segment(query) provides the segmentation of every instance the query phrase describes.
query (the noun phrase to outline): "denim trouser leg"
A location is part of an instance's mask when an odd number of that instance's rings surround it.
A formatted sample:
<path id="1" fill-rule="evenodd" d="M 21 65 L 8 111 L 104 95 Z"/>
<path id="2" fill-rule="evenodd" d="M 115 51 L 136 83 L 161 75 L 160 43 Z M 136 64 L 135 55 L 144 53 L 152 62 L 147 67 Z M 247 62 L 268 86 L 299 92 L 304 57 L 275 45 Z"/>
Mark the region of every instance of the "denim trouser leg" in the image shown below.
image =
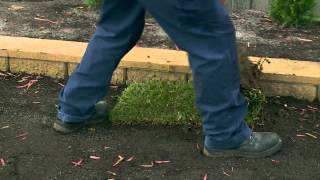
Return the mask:
<path id="1" fill-rule="evenodd" d="M 238 146 L 250 136 L 251 131 L 244 121 L 248 105 L 240 92 L 240 82 L 239 71 L 235 40 L 235 31 L 227 13 L 219 0 L 105 0 L 101 20 L 80 65 L 72 76 L 61 94 L 59 103 L 60 109 L 58 116 L 64 122 L 80 122 L 90 117 L 94 104 L 106 93 L 106 84 L 110 81 L 112 73 L 122 57 L 133 45 L 139 36 L 143 28 L 143 22 L 144 8 L 148 10 L 180 48 L 188 52 L 196 91 L 196 103 L 203 120 L 203 130 L 205 137 L 205 144 L 208 148 L 219 149 L 233 148 Z"/>
<path id="2" fill-rule="evenodd" d="M 240 77 L 236 47 L 235 30 L 228 14 L 219 0 L 139 0 L 142 4 L 156 19 L 164 29 L 180 48 L 188 52 L 193 74 L 193 78 L 196 91 L 196 104 L 203 120 L 203 130 L 205 138 L 205 144 L 208 148 L 219 149 L 235 148 L 250 137 L 251 131 L 244 120 L 247 110 L 247 104 L 244 97 L 240 92 Z"/>
<path id="3" fill-rule="evenodd" d="M 58 118 L 64 122 L 73 123 L 81 122 L 89 118 L 93 112 L 94 106 L 106 93 L 108 84 L 110 81 L 114 70 L 123 56 L 133 47 L 143 31 L 144 25 L 144 18 L 145 10 L 134 0 L 106 0 L 102 8 L 101 17 L 97 25 L 96 31 L 88 46 L 84 56 L 81 62 L 69 79 L 68 82 L 60 94 L 59 101 L 59 105 Z"/>

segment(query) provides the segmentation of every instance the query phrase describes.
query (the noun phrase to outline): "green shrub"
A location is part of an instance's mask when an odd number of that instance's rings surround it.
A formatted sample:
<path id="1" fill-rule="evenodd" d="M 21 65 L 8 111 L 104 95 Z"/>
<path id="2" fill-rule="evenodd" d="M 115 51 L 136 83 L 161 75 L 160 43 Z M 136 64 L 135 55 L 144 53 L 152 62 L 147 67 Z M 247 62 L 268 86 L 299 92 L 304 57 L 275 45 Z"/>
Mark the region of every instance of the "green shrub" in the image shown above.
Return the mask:
<path id="1" fill-rule="evenodd" d="M 101 2 L 101 0 L 84 0 L 84 4 L 89 7 L 92 8 L 97 7 Z"/>
<path id="2" fill-rule="evenodd" d="M 141 124 L 168 125 L 177 125 L 200 126 L 201 122 L 200 117 L 194 105 L 195 95 L 192 83 L 190 82 L 178 82 L 156 81 L 144 83 L 134 83 L 128 86 L 119 98 L 118 102 L 111 112 L 111 119 L 116 124 L 123 124 L 136 125 Z M 265 98 L 262 92 L 254 89 L 249 91 L 244 91 L 249 103 L 249 112 L 246 120 L 251 126 L 259 117 L 265 102 Z"/>
<path id="3" fill-rule="evenodd" d="M 246 118 L 246 122 L 251 125 L 254 125 L 255 122 L 260 119 L 263 109 L 264 105 L 266 102 L 266 98 L 262 91 L 258 89 L 253 89 L 249 90 L 243 90 L 243 93 L 247 100 L 248 104 L 248 112 Z"/>
<path id="4" fill-rule="evenodd" d="M 315 0 L 272 0 L 271 7 L 271 17 L 276 21 L 282 25 L 285 26 L 293 26 L 298 27 L 298 26 L 307 24 L 311 22 L 313 17 L 313 9 L 316 5 Z"/>

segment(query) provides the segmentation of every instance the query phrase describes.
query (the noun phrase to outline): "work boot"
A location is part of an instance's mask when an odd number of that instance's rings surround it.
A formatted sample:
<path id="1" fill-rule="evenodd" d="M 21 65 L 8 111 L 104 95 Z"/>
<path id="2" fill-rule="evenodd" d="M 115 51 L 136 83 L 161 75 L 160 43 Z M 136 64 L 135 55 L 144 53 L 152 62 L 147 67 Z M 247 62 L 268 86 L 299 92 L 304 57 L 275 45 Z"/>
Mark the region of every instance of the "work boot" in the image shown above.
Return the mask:
<path id="1" fill-rule="evenodd" d="M 256 158 L 260 158 L 270 156 L 277 152 L 281 149 L 282 144 L 282 140 L 281 139 L 276 133 L 268 132 L 253 132 L 249 139 L 247 140 L 243 143 L 237 148 L 233 149 L 221 150 L 209 149 L 205 147 L 204 146 L 203 153 L 204 155 L 210 157 L 237 157 Z"/>
<path id="2" fill-rule="evenodd" d="M 95 111 L 91 118 L 90 118 L 83 122 L 79 123 L 67 123 L 63 122 L 59 119 L 56 119 L 53 125 L 53 129 L 58 132 L 64 134 L 68 134 L 76 131 L 81 129 L 82 128 L 87 126 L 99 124 L 104 122 L 108 120 L 108 111 L 107 104 L 105 101 L 101 101 L 97 103 L 95 107 Z"/>

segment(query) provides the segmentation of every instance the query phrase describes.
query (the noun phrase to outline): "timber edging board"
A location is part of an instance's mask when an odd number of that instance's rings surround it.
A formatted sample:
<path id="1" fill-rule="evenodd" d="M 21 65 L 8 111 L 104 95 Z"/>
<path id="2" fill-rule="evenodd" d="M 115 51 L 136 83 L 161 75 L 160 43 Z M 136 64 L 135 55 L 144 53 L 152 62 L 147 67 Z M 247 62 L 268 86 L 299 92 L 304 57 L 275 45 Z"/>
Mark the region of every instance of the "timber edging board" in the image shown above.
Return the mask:
<path id="1" fill-rule="evenodd" d="M 63 78 L 70 75 L 80 61 L 87 47 L 87 43 L 66 41 L 38 39 L 19 37 L 0 36 L 0 70 L 4 71 L 19 72 L 24 72 L 49 76 L 55 78 Z M 129 82 L 136 82 L 152 80 L 192 80 L 191 71 L 189 66 L 187 53 L 180 51 L 160 49 L 135 47 L 124 57 L 114 73 L 112 83 L 119 84 Z M 267 96 L 292 96 L 299 99 L 313 101 L 317 99 L 320 101 L 320 62 L 315 62 L 263 57 L 270 63 L 263 63 L 261 75 L 259 78 L 259 83 Z M 240 65 L 245 66 L 242 61 L 247 61 L 251 64 L 257 64 L 262 57 L 255 57 L 249 56 L 244 58 L 240 58 Z M 250 76 L 246 76 L 246 72 L 242 74 L 242 81 L 250 80 Z M 247 72 L 251 68 L 244 68 Z"/>

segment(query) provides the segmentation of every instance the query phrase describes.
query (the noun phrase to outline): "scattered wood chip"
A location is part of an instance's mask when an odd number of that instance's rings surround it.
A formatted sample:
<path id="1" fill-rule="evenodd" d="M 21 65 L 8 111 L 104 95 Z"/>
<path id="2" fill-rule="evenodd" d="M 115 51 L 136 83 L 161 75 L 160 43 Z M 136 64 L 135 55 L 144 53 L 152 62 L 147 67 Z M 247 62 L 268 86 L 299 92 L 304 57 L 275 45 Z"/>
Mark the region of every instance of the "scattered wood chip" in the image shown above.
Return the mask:
<path id="1" fill-rule="evenodd" d="M 83 164 L 83 159 L 81 159 L 77 161 L 73 161 L 70 163 L 74 164 L 72 165 L 76 167 L 84 165 Z"/>
<path id="2" fill-rule="evenodd" d="M 320 112 L 319 108 L 316 108 L 311 106 L 307 106 L 308 110 L 311 112 Z"/>
<path id="3" fill-rule="evenodd" d="M 61 83 L 58 83 L 58 85 L 60 85 L 62 87 L 66 86 L 65 85 Z"/>
<path id="4" fill-rule="evenodd" d="M 37 13 L 36 16 L 36 17 L 41 18 L 45 18 L 45 16 L 43 16 Z"/>
<path id="5" fill-rule="evenodd" d="M 0 130 L 6 129 L 10 127 L 8 126 L 3 126 L 5 127 L 1 127 Z"/>
<path id="6" fill-rule="evenodd" d="M 6 165 L 4 158 L 0 158 L 0 167 L 2 167 Z"/>
<path id="7" fill-rule="evenodd" d="M 273 21 L 269 18 L 264 18 L 262 19 L 268 22 L 272 22 Z"/>
<path id="8" fill-rule="evenodd" d="M 307 110 L 305 109 L 301 109 L 301 111 L 300 115 L 304 115 Z"/>
<path id="9" fill-rule="evenodd" d="M 156 164 L 163 164 L 170 163 L 172 162 L 167 160 L 165 161 L 160 161 L 158 160 L 153 162 Z"/>
<path id="10" fill-rule="evenodd" d="M 118 175 L 116 173 L 111 171 L 107 171 L 107 173 L 112 175 L 114 176 Z"/>
<path id="11" fill-rule="evenodd" d="M 280 163 L 280 161 L 278 160 L 274 160 L 272 159 L 271 161 L 276 164 Z"/>
<path id="12" fill-rule="evenodd" d="M 154 26 L 155 24 L 154 23 L 150 23 L 146 22 L 145 25 L 146 26 Z"/>
<path id="13" fill-rule="evenodd" d="M 23 136 L 20 140 L 22 141 L 27 139 L 26 135 L 24 138 Z"/>
<path id="14" fill-rule="evenodd" d="M 318 137 L 314 135 L 309 133 L 305 133 L 306 135 L 311 137 L 315 139 L 319 138 Z"/>
<path id="15" fill-rule="evenodd" d="M 16 82 L 21 83 L 27 81 L 27 79 L 22 79 Z"/>
<path id="16" fill-rule="evenodd" d="M 28 133 L 23 133 L 21 134 L 16 136 L 16 138 L 24 137 L 28 135 Z"/>
<path id="17" fill-rule="evenodd" d="M 207 172 L 204 176 L 203 180 L 207 180 L 207 175 L 208 177 Z"/>
<path id="18" fill-rule="evenodd" d="M 42 102 L 31 102 L 34 104 L 40 104 Z"/>
<path id="19" fill-rule="evenodd" d="M 146 168 L 150 168 L 154 166 L 154 162 L 151 162 L 151 164 L 147 164 L 141 165 L 139 166 Z"/>
<path id="20" fill-rule="evenodd" d="M 95 160 L 100 160 L 102 158 L 98 156 L 93 156 L 93 155 L 88 158 Z"/>
<path id="21" fill-rule="evenodd" d="M 288 107 L 289 109 L 294 110 L 300 110 L 298 108 L 294 107 Z"/>
<path id="22" fill-rule="evenodd" d="M 297 137 L 306 137 L 306 135 L 302 134 L 296 134 Z"/>
<path id="23" fill-rule="evenodd" d="M 47 22 L 54 24 L 59 24 L 57 22 L 49 20 L 49 19 L 40 18 L 38 17 L 34 17 L 35 20 Z"/>
<path id="24" fill-rule="evenodd" d="M 129 162 L 131 161 L 136 157 L 133 156 L 129 158 L 125 161 Z"/>
<path id="25" fill-rule="evenodd" d="M 262 126 L 266 125 L 263 123 L 258 123 L 257 121 L 257 125 Z"/>
<path id="26" fill-rule="evenodd" d="M 0 72 L 0 76 L 6 76 L 4 77 L 8 76 L 8 75 Z"/>
<path id="27" fill-rule="evenodd" d="M 296 38 L 300 41 L 307 42 L 312 42 L 314 40 L 302 38 Z"/>
<path id="28" fill-rule="evenodd" d="M 164 160 L 155 160 L 157 161 L 152 161 L 151 164 L 148 164 L 140 165 L 141 167 L 150 168 L 154 166 L 156 164 L 164 164 L 171 163 L 171 161 L 166 160 L 162 161 Z"/>
<path id="29" fill-rule="evenodd" d="M 22 6 L 15 5 L 11 5 L 10 8 L 7 9 L 13 11 L 17 11 L 23 9 L 25 8 Z"/>
<path id="30" fill-rule="evenodd" d="M 197 150 L 201 150 L 200 146 L 197 142 L 196 146 Z"/>
<path id="31" fill-rule="evenodd" d="M 118 89 L 120 87 L 116 85 L 110 85 L 110 88 L 114 89 Z"/>
<path id="32" fill-rule="evenodd" d="M 310 109 L 318 110 L 318 108 L 314 107 L 308 105 L 307 107 Z"/>
<path id="33" fill-rule="evenodd" d="M 303 121 L 301 122 L 306 121 L 309 120 L 304 118 L 299 118 L 299 121 Z"/>
<path id="34" fill-rule="evenodd" d="M 22 82 L 26 81 L 31 78 L 33 77 L 31 76 L 24 76 L 26 77 L 22 77 L 21 80 L 17 81 L 19 82 Z"/>
<path id="35" fill-rule="evenodd" d="M 239 19 L 241 17 L 233 13 L 231 16 L 234 18 L 238 18 Z"/>
<path id="36" fill-rule="evenodd" d="M 223 174 L 227 176 L 231 176 L 231 175 L 227 173 L 224 171 L 223 170 Z"/>
<path id="37" fill-rule="evenodd" d="M 125 158 L 120 155 L 118 155 L 118 160 L 113 164 L 113 168 L 114 167 L 121 163 Z"/>
<path id="38" fill-rule="evenodd" d="M 16 86 L 16 88 L 21 89 L 22 88 L 26 88 L 27 90 L 36 83 L 39 81 L 37 80 L 30 80 L 29 82 L 25 84 L 20 86 Z"/>

